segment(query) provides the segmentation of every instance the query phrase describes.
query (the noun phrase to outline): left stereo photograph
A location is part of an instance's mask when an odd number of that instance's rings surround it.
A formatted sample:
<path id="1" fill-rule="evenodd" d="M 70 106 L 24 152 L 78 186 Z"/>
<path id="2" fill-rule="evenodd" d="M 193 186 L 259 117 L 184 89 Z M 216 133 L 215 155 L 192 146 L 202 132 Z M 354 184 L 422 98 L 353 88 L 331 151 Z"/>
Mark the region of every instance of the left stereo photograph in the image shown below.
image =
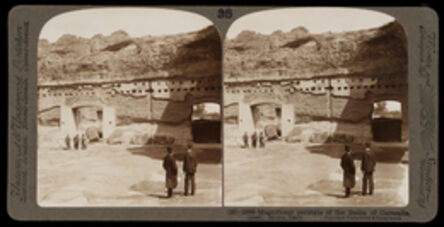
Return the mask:
<path id="1" fill-rule="evenodd" d="M 72 11 L 55 16 L 44 25 L 40 33 L 38 47 L 38 109 L 37 204 L 43 207 L 75 207 L 142 206 L 153 207 L 176 206 L 222 206 L 221 101 L 222 97 L 221 74 L 221 42 L 219 33 L 211 21 L 200 15 L 185 11 L 150 8 L 128 8 L 112 7 Z"/>

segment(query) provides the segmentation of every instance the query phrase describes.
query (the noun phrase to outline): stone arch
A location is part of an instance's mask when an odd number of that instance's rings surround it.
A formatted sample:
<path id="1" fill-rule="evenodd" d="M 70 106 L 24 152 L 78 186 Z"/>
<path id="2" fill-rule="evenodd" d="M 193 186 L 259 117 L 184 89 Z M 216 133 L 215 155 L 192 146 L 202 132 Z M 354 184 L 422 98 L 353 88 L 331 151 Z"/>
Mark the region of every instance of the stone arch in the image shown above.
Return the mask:
<path id="1" fill-rule="evenodd" d="M 202 98 L 193 99 L 190 103 L 191 113 L 190 119 L 191 125 L 191 135 L 193 143 L 221 143 L 222 127 L 221 110 L 221 100 L 210 97 L 206 97 Z M 217 104 L 219 108 L 218 117 L 214 118 L 215 116 L 212 117 L 209 115 L 205 117 L 201 116 L 193 120 L 194 112 L 194 106 L 201 104 L 209 104 L 209 103 L 213 104 Z"/>
<path id="2" fill-rule="evenodd" d="M 103 138 L 107 138 L 114 130 L 116 125 L 116 119 L 115 108 L 104 104 L 101 100 L 97 99 L 91 99 L 87 100 L 83 99 L 77 99 L 73 100 L 67 100 L 66 103 L 71 105 L 61 105 L 61 118 L 60 116 L 61 125 L 60 123 L 62 133 L 70 135 L 75 135 L 79 130 L 83 130 L 78 126 L 80 125 L 79 116 L 77 112 L 80 108 L 87 107 L 95 107 L 100 110 L 97 110 L 97 114 L 101 123 L 97 126 L 100 127 L 102 132 Z"/>
<path id="3" fill-rule="evenodd" d="M 261 93 L 252 94 L 244 95 L 244 98 L 239 102 L 238 115 L 238 123 L 240 131 L 250 134 L 255 131 L 257 126 L 254 119 L 252 107 L 263 104 L 271 104 L 279 106 L 279 111 L 280 119 L 276 123 L 281 133 L 281 136 L 285 136 L 293 129 L 294 125 L 294 110 L 293 105 L 287 103 L 287 102 L 283 95 L 274 93 L 269 93 L 265 94 Z"/>
<path id="4" fill-rule="evenodd" d="M 253 121 L 255 125 L 256 128 L 260 127 L 261 124 L 260 124 L 264 117 L 265 118 L 276 118 L 273 120 L 278 121 L 280 121 L 281 117 L 282 108 L 282 104 L 280 103 L 273 102 L 262 100 L 260 101 L 250 103 L 250 107 L 252 112 Z M 278 122 L 275 123 L 278 124 Z"/>
<path id="5" fill-rule="evenodd" d="M 403 117 L 387 116 L 387 113 L 382 113 L 382 115 L 375 115 L 375 104 L 379 103 L 388 102 L 392 104 L 399 104 L 400 106 L 401 115 L 403 114 L 402 107 L 403 107 L 402 102 L 394 100 L 386 99 L 388 100 L 383 100 L 377 101 L 372 103 L 372 112 L 371 121 L 372 135 L 373 141 L 380 142 L 392 142 L 403 141 L 403 131 L 407 129 L 402 127 L 404 125 L 403 121 Z"/>
<path id="6" fill-rule="evenodd" d="M 369 115 L 370 121 L 372 121 L 372 114 L 374 110 L 373 104 L 377 102 L 386 101 L 396 101 L 400 103 L 401 105 L 402 122 L 401 127 L 401 141 L 407 141 L 408 139 L 408 104 L 407 93 L 403 95 L 389 94 L 384 94 L 372 95 L 368 96 L 370 104 L 371 104 L 371 111 Z"/>

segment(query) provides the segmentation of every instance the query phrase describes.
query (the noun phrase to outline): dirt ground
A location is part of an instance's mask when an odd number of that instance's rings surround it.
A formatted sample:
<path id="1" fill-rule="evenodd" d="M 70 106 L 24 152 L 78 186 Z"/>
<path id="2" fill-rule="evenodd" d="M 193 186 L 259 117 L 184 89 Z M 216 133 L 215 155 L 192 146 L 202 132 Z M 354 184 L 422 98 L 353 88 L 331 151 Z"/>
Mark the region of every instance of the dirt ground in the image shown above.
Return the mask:
<path id="1" fill-rule="evenodd" d="M 354 161 L 357 170 L 356 183 L 349 198 L 344 198 L 344 189 L 342 185 L 342 171 L 339 164 L 344 145 L 340 144 L 320 145 L 296 143 L 292 144 L 281 141 L 267 143 L 266 148 L 254 149 L 244 149 L 234 146 L 224 146 L 224 190 L 225 206 L 403 206 L 407 205 L 408 175 L 408 164 L 406 164 L 406 149 L 398 149 L 396 144 L 385 147 L 380 144 L 373 145 L 377 151 L 377 160 L 376 170 L 374 174 L 375 188 L 373 196 L 361 196 L 362 183 L 359 158 Z M 353 155 L 359 157 L 360 145 L 351 145 Z"/>
<path id="2" fill-rule="evenodd" d="M 103 142 L 90 144 L 86 150 L 68 150 L 64 149 L 63 139 L 54 136 L 57 132 L 57 128 L 53 127 L 43 128 L 39 126 L 38 173 L 38 188 L 37 197 L 39 206 L 220 206 L 222 194 L 221 183 L 222 169 L 220 160 L 221 154 L 220 147 L 215 146 L 208 148 L 196 146 L 199 163 L 196 176 L 196 193 L 193 197 L 183 195 L 184 190 L 183 173 L 179 171 L 179 183 L 173 194 L 173 198 L 165 199 L 166 191 L 164 185 L 165 177 L 161 159 L 166 155 L 165 146 L 153 146 L 147 147 L 123 145 L 109 145 Z M 172 149 L 179 154 L 177 164 L 181 171 L 182 165 L 180 154 L 186 148 L 176 146 Z"/>

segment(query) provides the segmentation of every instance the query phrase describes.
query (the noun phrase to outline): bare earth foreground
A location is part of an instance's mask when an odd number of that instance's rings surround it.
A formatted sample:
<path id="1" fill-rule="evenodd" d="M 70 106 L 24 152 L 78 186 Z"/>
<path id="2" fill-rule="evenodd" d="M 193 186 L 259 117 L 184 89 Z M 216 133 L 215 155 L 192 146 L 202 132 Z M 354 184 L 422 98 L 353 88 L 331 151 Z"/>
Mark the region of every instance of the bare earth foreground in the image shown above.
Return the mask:
<path id="1" fill-rule="evenodd" d="M 374 175 L 375 183 L 375 190 L 373 196 L 360 196 L 362 186 L 361 181 L 360 161 L 355 159 L 356 171 L 356 184 L 349 198 L 343 198 L 344 190 L 342 186 L 342 171 L 339 165 L 339 158 L 342 154 L 344 145 L 340 144 L 323 145 L 303 144 L 290 144 L 280 141 L 268 143 L 265 148 L 257 149 L 243 149 L 232 146 L 225 146 L 224 153 L 224 197 L 226 206 L 407 206 L 408 199 L 408 164 L 401 162 L 408 153 L 404 149 L 401 153 L 396 149 L 384 149 L 378 148 L 378 153 L 382 161 L 378 161 Z"/>
<path id="2" fill-rule="evenodd" d="M 51 127 L 39 127 L 38 172 L 37 182 L 38 186 L 37 197 L 39 206 L 221 206 L 221 162 L 207 154 L 199 154 L 203 163 L 199 164 L 196 176 L 196 183 L 197 187 L 196 194 L 192 197 L 183 195 L 184 187 L 182 168 L 182 162 L 177 160 L 180 181 L 171 199 L 167 199 L 164 185 L 165 177 L 162 165 L 162 158 L 166 154 L 165 147 L 161 146 L 146 147 L 122 145 L 109 145 L 103 142 L 92 144 L 85 150 L 64 150 L 63 138 L 55 138 L 51 135 L 57 134 L 57 128 Z M 176 151 L 183 152 L 185 148 L 179 147 L 172 147 Z M 218 150 L 216 155 L 220 155 L 220 146 Z"/>

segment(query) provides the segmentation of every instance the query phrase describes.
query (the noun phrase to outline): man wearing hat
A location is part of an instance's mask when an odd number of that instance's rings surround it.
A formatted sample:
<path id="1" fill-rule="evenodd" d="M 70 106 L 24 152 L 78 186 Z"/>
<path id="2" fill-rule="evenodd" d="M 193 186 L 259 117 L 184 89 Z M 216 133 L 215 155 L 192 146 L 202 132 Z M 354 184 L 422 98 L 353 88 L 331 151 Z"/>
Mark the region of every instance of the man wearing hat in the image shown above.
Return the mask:
<path id="1" fill-rule="evenodd" d="M 191 195 L 194 195 L 195 191 L 195 175 L 197 167 L 197 160 L 195 156 L 195 154 L 192 149 L 192 145 L 190 143 L 187 147 L 187 151 L 184 157 L 183 168 L 183 169 L 185 176 L 185 189 L 184 193 L 186 197 L 188 194 L 188 190 L 191 183 Z"/>
<path id="2" fill-rule="evenodd" d="M 367 184 L 369 187 L 368 186 L 369 191 L 369 195 L 373 195 L 374 184 L 373 177 L 373 173 L 375 169 L 376 163 L 376 157 L 374 151 L 370 148 L 370 144 L 368 142 L 365 146 L 365 152 L 363 155 L 361 163 L 361 168 L 363 175 L 362 194 L 365 195 L 367 194 Z"/>
<path id="3" fill-rule="evenodd" d="M 352 158 L 351 155 L 350 147 L 349 146 L 345 146 L 345 153 L 342 155 L 340 165 L 344 172 L 343 173 L 343 185 L 345 189 L 345 197 L 349 197 L 351 188 L 355 187 L 355 166 Z"/>
<path id="4" fill-rule="evenodd" d="M 168 154 L 164 157 L 163 162 L 163 168 L 165 169 L 166 173 L 166 180 L 165 185 L 167 189 L 168 193 L 168 198 L 172 197 L 173 189 L 177 187 L 177 174 L 178 174 L 176 162 L 175 158 L 173 157 L 173 153 L 171 147 L 167 147 L 167 150 Z"/>

